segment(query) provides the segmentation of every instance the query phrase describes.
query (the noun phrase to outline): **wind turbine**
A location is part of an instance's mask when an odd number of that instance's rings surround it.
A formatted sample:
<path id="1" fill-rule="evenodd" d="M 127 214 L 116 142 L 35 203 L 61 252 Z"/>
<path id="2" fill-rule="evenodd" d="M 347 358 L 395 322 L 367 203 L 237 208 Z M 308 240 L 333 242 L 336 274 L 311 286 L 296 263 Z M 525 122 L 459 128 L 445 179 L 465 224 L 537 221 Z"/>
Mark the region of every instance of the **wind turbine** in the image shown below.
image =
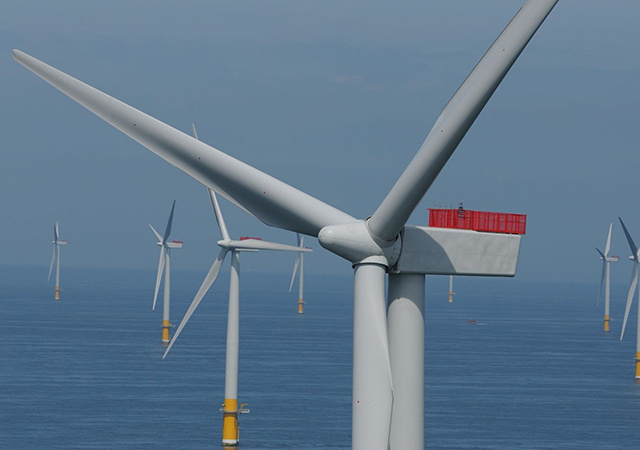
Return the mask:
<path id="1" fill-rule="evenodd" d="M 453 288 L 453 275 L 450 275 L 449 278 L 449 291 L 448 300 L 450 303 L 453 302 L 453 293 L 454 295 Z"/>
<path id="2" fill-rule="evenodd" d="M 633 255 L 629 257 L 633 262 L 633 274 L 628 293 L 620 339 L 621 341 L 624 335 L 628 317 L 638 281 L 640 273 L 640 248 L 636 246 L 622 219 L 619 218 Z M 638 307 L 637 322 L 637 336 L 636 343 L 635 366 L 635 377 L 636 381 L 640 381 L 640 307 Z M 640 291 L 639 292 L 639 304 L 640 305 Z"/>
<path id="3" fill-rule="evenodd" d="M 51 275 L 54 264 L 54 262 L 56 267 L 55 286 L 55 290 L 54 299 L 59 301 L 60 297 L 60 247 L 63 245 L 67 245 L 67 241 L 59 238 L 59 226 L 57 221 L 54 230 L 53 251 L 48 278 L 49 282 Z"/>
<path id="4" fill-rule="evenodd" d="M 608 255 L 610 248 L 612 228 L 612 223 L 610 223 L 607 239 L 605 247 L 604 253 L 597 248 L 596 249 L 600 256 L 603 262 L 598 297 L 598 306 L 601 297 L 603 285 L 605 285 L 605 303 L 604 326 L 604 332 L 608 333 L 610 330 L 610 263 L 619 261 L 619 256 L 610 256 Z"/>
<path id="5" fill-rule="evenodd" d="M 239 324 L 239 298 L 240 252 L 256 252 L 260 250 L 290 251 L 299 252 L 311 252 L 311 249 L 265 241 L 257 238 L 243 237 L 238 240 L 231 239 L 215 194 L 211 189 L 207 189 L 214 212 L 222 237 L 217 243 L 221 249 L 187 311 L 163 356 L 165 358 L 190 318 L 216 279 L 227 253 L 231 251 L 231 266 L 229 290 L 226 353 L 225 384 L 225 399 L 223 405 L 223 445 L 232 446 L 238 445 L 239 441 L 238 414 L 248 412 L 242 408 L 238 409 L 238 399 L 237 395 L 238 385 Z"/>
<path id="6" fill-rule="evenodd" d="M 149 226 L 158 240 L 157 245 L 160 246 L 160 254 L 156 281 L 152 309 L 155 310 L 157 298 L 164 271 L 164 297 L 163 310 L 162 333 L 162 342 L 169 345 L 170 339 L 170 270 L 170 249 L 182 248 L 184 241 L 168 241 L 171 231 L 173 218 L 176 201 L 174 199 L 168 221 L 165 230 L 164 235 L 160 235 L 150 223 Z"/>
<path id="7" fill-rule="evenodd" d="M 352 414 L 352 449 L 420 448 L 424 446 L 424 274 L 515 276 L 520 235 L 502 235 L 464 230 L 427 228 L 407 225 L 407 221 L 519 55 L 555 5 L 558 0 L 528 0 L 476 65 L 446 106 L 419 150 L 391 190 L 369 218 L 357 219 L 157 120 L 20 51 L 14 50 L 14 58 L 43 79 L 170 163 L 269 225 L 317 237 L 322 247 L 350 261 L 354 270 L 354 300 Z M 388 305 L 385 309 L 385 278 L 388 272 Z"/>
<path id="8" fill-rule="evenodd" d="M 291 280 L 290 285 L 289 292 L 291 292 L 296 275 L 298 267 L 300 267 L 299 285 L 298 294 L 298 314 L 303 314 L 304 310 L 303 290 L 304 288 L 304 251 L 300 251 L 297 256 L 295 261 Z M 304 237 L 297 233 L 297 237 L 298 247 L 302 249 L 304 248 Z"/>

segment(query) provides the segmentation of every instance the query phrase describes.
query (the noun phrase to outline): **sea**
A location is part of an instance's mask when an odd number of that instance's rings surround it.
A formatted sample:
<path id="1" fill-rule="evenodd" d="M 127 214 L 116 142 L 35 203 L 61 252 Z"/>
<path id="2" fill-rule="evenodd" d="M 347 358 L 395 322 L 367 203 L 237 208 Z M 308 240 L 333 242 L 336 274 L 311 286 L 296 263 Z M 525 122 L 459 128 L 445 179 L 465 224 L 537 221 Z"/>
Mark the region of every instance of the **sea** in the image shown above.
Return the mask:
<path id="1" fill-rule="evenodd" d="M 161 337 L 162 306 L 151 310 L 155 271 L 63 268 L 61 300 L 53 301 L 53 283 L 46 283 L 47 267 L 0 267 L 0 449 L 222 449 L 221 440 L 228 274 L 222 273 L 164 361 Z M 636 322 L 634 305 L 624 341 L 619 340 L 627 286 L 613 286 L 611 334 L 603 333 L 603 305 L 596 306 L 597 284 L 455 277 L 453 303 L 447 301 L 448 277 L 427 276 L 425 315 L 425 449 L 640 449 L 640 386 L 634 379 Z M 240 416 L 240 449 L 348 449 L 351 441 L 352 277 L 305 274 L 305 314 L 297 315 L 297 293 L 288 293 L 289 274 L 241 273 L 239 399 L 251 412 Z M 204 273 L 173 271 L 171 323 L 178 325 L 203 278 Z"/>

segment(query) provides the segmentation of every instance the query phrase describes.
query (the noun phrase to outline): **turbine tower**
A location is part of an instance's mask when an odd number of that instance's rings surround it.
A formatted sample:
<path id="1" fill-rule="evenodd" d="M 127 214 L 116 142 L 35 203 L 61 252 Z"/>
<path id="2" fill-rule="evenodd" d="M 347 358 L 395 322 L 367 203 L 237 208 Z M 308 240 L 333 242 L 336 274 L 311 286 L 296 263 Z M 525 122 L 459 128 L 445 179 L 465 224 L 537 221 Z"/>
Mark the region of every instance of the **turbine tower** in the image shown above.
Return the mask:
<path id="1" fill-rule="evenodd" d="M 55 284 L 55 288 L 54 299 L 59 301 L 60 297 L 60 246 L 67 245 L 67 241 L 59 238 L 59 226 L 57 221 L 53 231 L 54 231 L 53 250 L 48 278 L 49 282 L 54 264 L 54 262 L 56 267 Z"/>
<path id="2" fill-rule="evenodd" d="M 456 275 L 514 276 L 521 236 L 452 229 L 441 229 L 407 225 L 407 221 L 517 58 L 555 5 L 558 0 L 528 0 L 522 7 L 470 73 L 445 107 L 419 150 L 391 190 L 369 218 L 358 219 L 193 138 L 146 114 L 15 49 L 13 58 L 43 79 L 170 163 L 215 191 L 268 225 L 316 237 L 324 248 L 349 261 L 354 269 L 353 373 L 352 382 L 352 448 L 358 450 L 397 448 L 414 449 L 424 448 L 424 312 L 425 274 Z M 388 300 L 385 296 L 385 278 L 388 273 Z M 376 182 L 369 174 L 362 182 Z"/>
<path id="3" fill-rule="evenodd" d="M 171 249 L 182 248 L 184 241 L 168 241 L 171 231 L 173 218 L 176 201 L 174 199 L 164 235 L 160 235 L 150 223 L 149 225 L 157 239 L 157 244 L 160 248 L 160 254 L 155 287 L 152 310 L 155 310 L 157 298 L 164 271 L 164 297 L 163 310 L 162 333 L 161 337 L 164 344 L 168 345 L 170 341 L 170 257 Z"/>
<path id="4" fill-rule="evenodd" d="M 449 288 L 448 299 L 449 303 L 452 303 L 453 301 L 453 294 L 454 296 L 453 287 L 453 275 L 450 275 L 449 278 Z"/>
<path id="5" fill-rule="evenodd" d="M 619 261 L 619 256 L 609 256 L 612 228 L 612 223 L 610 223 L 607 239 L 605 247 L 604 253 L 597 248 L 596 249 L 600 256 L 603 263 L 597 303 L 598 305 L 601 297 L 603 285 L 605 286 L 605 302 L 604 325 L 604 332 L 608 333 L 610 330 L 610 263 Z"/>
<path id="6" fill-rule="evenodd" d="M 619 218 L 621 224 L 628 241 L 632 254 L 630 258 L 633 262 L 633 274 L 628 293 L 620 339 L 621 341 L 624 336 L 627 321 L 640 274 L 640 248 L 636 246 L 622 219 Z M 635 377 L 636 381 L 640 382 L 640 289 L 639 292 L 639 304 L 637 316 L 637 335 L 636 342 L 635 365 Z"/>
<path id="7" fill-rule="evenodd" d="M 296 275 L 298 267 L 300 267 L 299 287 L 298 292 L 298 314 L 303 314 L 304 310 L 303 289 L 304 291 L 304 252 L 300 251 L 297 256 L 295 261 L 291 280 L 290 285 L 289 292 L 291 292 Z M 301 237 L 299 233 L 297 233 L 297 240 L 299 248 L 304 248 L 304 237 Z"/>
<path id="8" fill-rule="evenodd" d="M 197 307 L 213 284 L 228 252 L 231 252 L 231 267 L 229 288 L 225 380 L 225 398 L 222 406 L 223 422 L 222 445 L 227 446 L 235 446 L 239 444 L 238 414 L 249 412 L 241 406 L 238 409 L 238 368 L 239 344 L 240 252 L 255 252 L 261 250 L 290 251 L 299 252 L 311 252 L 311 249 L 265 241 L 257 238 L 247 237 L 241 237 L 239 241 L 231 239 L 215 194 L 212 190 L 208 189 L 209 196 L 222 237 L 217 243 L 221 250 L 201 285 L 163 356 L 165 358 L 175 343 L 178 337 Z"/>

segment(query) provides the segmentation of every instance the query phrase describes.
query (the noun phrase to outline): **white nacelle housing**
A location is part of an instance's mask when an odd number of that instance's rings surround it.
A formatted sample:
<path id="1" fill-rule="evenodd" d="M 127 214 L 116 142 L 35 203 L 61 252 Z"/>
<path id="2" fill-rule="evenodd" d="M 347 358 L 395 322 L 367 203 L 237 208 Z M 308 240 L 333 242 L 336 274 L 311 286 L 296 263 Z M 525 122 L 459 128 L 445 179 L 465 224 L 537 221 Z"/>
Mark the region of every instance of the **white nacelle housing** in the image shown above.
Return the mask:
<path id="1" fill-rule="evenodd" d="M 452 275 L 503 276 L 515 276 L 521 238 L 521 235 L 479 232 L 468 230 L 452 229 L 429 227 L 405 226 L 403 233 L 403 247 L 397 263 L 389 272 L 394 273 Z"/>

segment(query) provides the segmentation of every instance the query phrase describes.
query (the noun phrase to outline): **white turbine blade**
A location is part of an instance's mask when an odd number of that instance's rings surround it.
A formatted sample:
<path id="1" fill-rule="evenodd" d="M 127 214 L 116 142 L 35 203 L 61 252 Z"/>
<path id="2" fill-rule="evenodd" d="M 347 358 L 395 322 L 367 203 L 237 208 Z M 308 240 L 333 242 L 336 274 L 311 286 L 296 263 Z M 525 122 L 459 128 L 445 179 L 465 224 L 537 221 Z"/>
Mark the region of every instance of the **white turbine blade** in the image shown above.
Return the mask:
<path id="1" fill-rule="evenodd" d="M 555 5 L 558 0 L 528 0 L 485 54 L 454 95 L 446 106 L 414 158 L 370 219 L 368 224 L 371 235 L 385 241 L 393 241 L 406 223 L 409 217 L 434 181 L 489 99 L 524 48 Z"/>
<path id="2" fill-rule="evenodd" d="M 214 191 L 210 189 L 207 189 L 214 212 L 215 217 L 219 227 L 223 240 L 227 241 L 231 239 L 225 222 L 222 214 L 221 209 L 217 200 L 217 197 Z"/>
<path id="3" fill-rule="evenodd" d="M 599 306 L 599 302 L 601 297 L 602 291 L 604 284 L 605 277 L 606 271 L 606 264 L 607 264 L 606 260 L 603 260 L 602 266 L 601 277 L 598 295 L 597 305 Z"/>
<path id="4" fill-rule="evenodd" d="M 176 201 L 174 199 L 172 206 L 170 214 L 162 241 L 163 244 L 167 242 L 170 234 L 171 232 L 173 217 L 175 208 Z"/>
<path id="5" fill-rule="evenodd" d="M 95 114 L 173 165 L 220 194 L 268 225 L 301 233 L 316 236 L 320 229 L 328 225 L 352 223 L 356 220 L 349 215 L 254 168 L 169 126 L 158 120 L 48 65 L 18 50 L 13 50 L 15 60 Z"/>
<path id="6" fill-rule="evenodd" d="M 621 224 L 626 237 L 630 246 L 632 254 L 633 260 L 637 262 L 638 260 L 638 247 L 636 247 L 634 242 L 630 234 L 621 218 L 619 216 L 619 220 Z"/>
<path id="7" fill-rule="evenodd" d="M 638 263 L 634 261 L 634 275 L 630 285 L 626 304 L 625 311 L 621 333 L 620 340 L 624 339 L 623 338 L 631 305 L 632 304 L 636 286 L 638 281 Z"/>
<path id="8" fill-rule="evenodd" d="M 610 246 L 611 242 L 612 228 L 612 224 L 611 222 L 609 227 L 608 234 L 608 235 L 605 247 L 604 254 L 606 258 L 609 254 Z"/>
<path id="9" fill-rule="evenodd" d="M 387 325 L 385 286 L 386 268 L 373 264 L 364 264 L 355 266 L 354 279 L 354 311 L 353 342 L 352 449 L 388 449 L 393 401 L 393 383 L 391 373 Z"/>
<path id="10" fill-rule="evenodd" d="M 216 279 L 220 269 L 228 250 L 223 248 L 218 255 L 211 267 L 198 291 L 181 322 L 178 328 L 164 354 L 163 359 L 166 357 L 172 347 L 186 324 L 197 307 Z"/>
<path id="11" fill-rule="evenodd" d="M 55 256 L 56 258 L 57 245 L 55 244 L 54 243 L 52 257 L 51 259 L 50 268 L 47 281 L 49 281 L 51 276 L 53 265 L 54 267 Z"/>
<path id="12" fill-rule="evenodd" d="M 301 257 L 301 253 L 298 253 L 294 265 L 294 267 L 290 284 L 289 292 L 291 292 L 292 288 L 300 261 Z M 303 241 L 304 243 L 303 237 L 301 238 L 300 234 L 296 233 L 298 247 L 300 248 L 304 248 L 304 246 Z"/>
<path id="13" fill-rule="evenodd" d="M 195 139 L 198 140 L 199 140 L 197 133 L 196 128 L 194 123 L 190 124 L 192 125 L 192 133 Z"/>
<path id="14" fill-rule="evenodd" d="M 298 254 L 295 261 L 292 275 L 290 284 L 289 291 L 290 293 L 292 290 L 292 288 L 296 275 L 300 260 L 300 253 L 298 253 Z"/>
<path id="15" fill-rule="evenodd" d="M 162 237 L 155 229 L 150 223 L 149 225 L 150 227 L 153 232 L 157 238 L 158 240 L 158 242 L 162 242 Z"/>
<path id="16" fill-rule="evenodd" d="M 159 290 L 160 284 L 162 279 L 165 260 L 165 247 L 161 245 L 159 262 L 157 275 L 155 288 L 153 301 L 152 310 L 155 310 L 156 302 Z"/>
<path id="17" fill-rule="evenodd" d="M 309 253 L 312 252 L 312 249 L 295 246 L 256 239 L 246 239 L 244 240 L 232 240 L 228 242 L 228 247 L 230 248 L 242 250 L 263 250 L 286 251 Z"/>
<path id="18" fill-rule="evenodd" d="M 56 245 L 59 239 L 58 228 L 58 224 L 56 221 L 56 225 L 54 227 L 54 242 Z"/>

